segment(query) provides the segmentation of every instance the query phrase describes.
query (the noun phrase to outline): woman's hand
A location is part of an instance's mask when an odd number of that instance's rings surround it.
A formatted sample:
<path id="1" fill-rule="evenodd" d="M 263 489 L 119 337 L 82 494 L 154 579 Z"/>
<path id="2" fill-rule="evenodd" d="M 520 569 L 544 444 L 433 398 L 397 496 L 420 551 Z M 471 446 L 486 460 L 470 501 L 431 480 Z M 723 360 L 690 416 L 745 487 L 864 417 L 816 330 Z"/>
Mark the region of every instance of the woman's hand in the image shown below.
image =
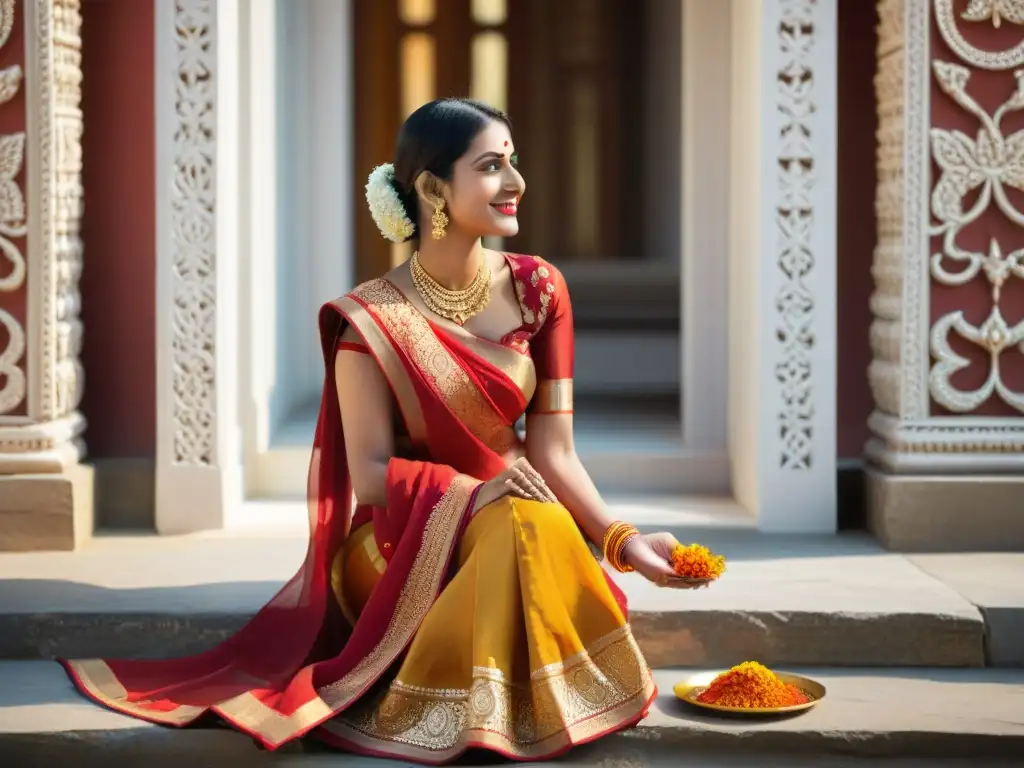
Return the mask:
<path id="1" fill-rule="evenodd" d="M 670 583 L 674 588 L 693 589 L 705 587 L 711 582 L 707 580 L 683 580 L 678 577 L 671 565 L 672 551 L 679 544 L 674 536 L 666 532 L 635 536 L 627 545 L 624 554 L 625 562 L 650 581 L 660 586 L 666 586 Z"/>
<path id="2" fill-rule="evenodd" d="M 492 480 L 484 482 L 479 489 L 474 506 L 473 514 L 495 501 L 507 495 L 535 501 L 557 503 L 557 499 L 540 475 L 525 458 L 519 458 Z"/>

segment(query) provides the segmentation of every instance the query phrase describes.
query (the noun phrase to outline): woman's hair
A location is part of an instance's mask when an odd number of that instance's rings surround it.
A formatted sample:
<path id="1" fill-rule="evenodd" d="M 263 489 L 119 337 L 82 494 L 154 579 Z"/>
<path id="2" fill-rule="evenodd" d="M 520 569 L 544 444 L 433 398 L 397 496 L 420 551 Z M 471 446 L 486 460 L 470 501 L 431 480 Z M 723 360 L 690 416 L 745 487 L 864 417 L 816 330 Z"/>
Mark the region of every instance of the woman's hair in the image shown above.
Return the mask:
<path id="1" fill-rule="evenodd" d="M 428 171 L 440 179 L 447 180 L 451 178 L 454 163 L 466 152 L 475 138 L 491 122 L 501 122 L 511 130 L 511 122 L 503 112 L 482 102 L 464 98 L 444 98 L 427 103 L 412 113 L 402 125 L 397 138 L 394 159 L 394 185 L 407 215 L 418 231 L 419 219 L 419 202 L 414 184 L 419 175 L 424 171 Z"/>

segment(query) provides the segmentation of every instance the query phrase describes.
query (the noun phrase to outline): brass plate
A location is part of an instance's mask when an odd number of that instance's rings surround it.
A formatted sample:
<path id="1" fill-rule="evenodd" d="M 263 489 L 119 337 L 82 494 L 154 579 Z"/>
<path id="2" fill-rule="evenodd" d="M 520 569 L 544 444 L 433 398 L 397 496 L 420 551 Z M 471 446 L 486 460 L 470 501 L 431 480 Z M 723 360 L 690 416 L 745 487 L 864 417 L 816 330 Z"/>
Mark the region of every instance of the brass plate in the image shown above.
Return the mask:
<path id="1" fill-rule="evenodd" d="M 728 670 L 719 670 L 694 674 L 683 681 L 676 684 L 673 689 L 676 696 L 685 703 L 707 710 L 749 716 L 766 716 L 793 713 L 807 710 L 817 705 L 826 695 L 826 688 L 818 682 L 806 677 L 783 672 L 775 673 L 783 682 L 795 685 L 810 699 L 807 703 L 785 707 L 769 708 L 756 708 L 730 707 L 700 702 L 696 699 L 714 680 L 717 676 Z"/>

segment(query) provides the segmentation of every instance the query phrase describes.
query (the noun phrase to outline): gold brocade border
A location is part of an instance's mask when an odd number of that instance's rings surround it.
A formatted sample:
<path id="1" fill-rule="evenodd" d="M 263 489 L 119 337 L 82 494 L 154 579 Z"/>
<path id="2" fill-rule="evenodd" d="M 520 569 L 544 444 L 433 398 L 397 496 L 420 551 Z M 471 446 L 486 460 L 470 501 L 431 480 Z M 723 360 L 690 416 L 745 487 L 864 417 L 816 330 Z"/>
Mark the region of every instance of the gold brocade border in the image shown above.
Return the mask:
<path id="1" fill-rule="evenodd" d="M 474 336 L 468 332 L 454 334 L 459 341 L 474 353 L 485 360 L 503 373 L 519 389 L 526 403 L 532 398 L 537 386 L 535 363 L 529 355 L 494 342 Z"/>
<path id="2" fill-rule="evenodd" d="M 466 372 L 451 355 L 438 338 L 426 319 L 398 288 L 384 278 L 379 278 L 360 285 L 352 294 L 372 307 L 373 313 L 455 415 L 467 428 L 492 450 L 498 453 L 505 453 L 519 441 L 514 430 L 485 398 Z"/>
<path id="3" fill-rule="evenodd" d="M 397 401 L 410 437 L 415 442 L 422 443 L 426 441 L 427 433 L 422 408 L 409 375 L 398 356 L 390 340 L 367 309 L 351 297 L 345 296 L 332 303 L 344 315 L 359 333 L 380 365 L 391 387 Z"/>
<path id="4" fill-rule="evenodd" d="M 321 727 L 354 746 L 384 756 L 434 763 L 450 761 L 470 747 L 487 747 L 514 758 L 537 759 L 552 756 L 571 746 L 596 738 L 636 721 L 648 707 L 656 691 L 653 679 L 627 624 L 564 662 L 547 666 L 533 673 L 528 684 L 511 684 L 498 669 L 474 668 L 472 688 L 465 690 L 418 688 L 395 681 L 381 698 L 329 720 Z"/>
<path id="5" fill-rule="evenodd" d="M 268 706 L 249 691 L 209 708 L 234 724 L 258 736 L 270 745 L 276 746 L 310 729 L 350 704 L 384 673 L 408 644 L 432 604 L 441 586 L 460 527 L 458 523 L 467 506 L 476 483 L 470 478 L 457 476 L 435 507 L 423 532 L 420 547 L 383 638 L 344 678 L 317 691 L 318 695 L 288 716 Z M 144 702 L 128 702 L 126 690 L 103 660 L 67 661 L 70 669 L 85 691 L 98 701 L 115 710 L 161 724 L 183 726 L 193 721 L 205 712 L 205 708 L 181 705 L 168 712 L 147 709 Z"/>
<path id="6" fill-rule="evenodd" d="M 318 698 L 311 700 L 290 715 L 283 714 L 269 707 L 250 692 L 217 705 L 213 710 L 227 719 L 275 746 L 308 730 L 349 705 L 382 675 L 406 647 L 417 630 L 439 591 L 446 571 L 449 554 L 453 551 L 460 526 L 459 521 L 466 508 L 476 484 L 471 478 L 457 476 L 434 508 L 424 529 L 420 546 L 406 582 L 401 591 L 388 626 L 380 642 L 341 679 L 317 690 Z"/>
<path id="7" fill-rule="evenodd" d="M 460 528 L 459 524 L 476 484 L 473 479 L 460 475 L 453 480 L 450 487 L 435 507 L 423 531 L 421 545 L 407 579 L 401 591 L 389 625 L 383 637 L 376 647 L 362 659 L 346 677 L 321 689 L 318 693 L 336 709 L 352 700 L 381 675 L 409 642 L 436 598 L 445 576 L 449 556 L 454 549 Z"/>
<path id="8" fill-rule="evenodd" d="M 145 701 L 131 702 L 127 700 L 127 693 L 107 663 L 101 660 L 67 661 L 70 669 L 86 693 L 101 703 L 115 710 L 150 721 L 168 725 L 183 726 L 195 720 L 205 712 L 205 708 L 181 705 L 170 711 L 155 710 L 145 706 Z"/>
<path id="9" fill-rule="evenodd" d="M 213 711 L 235 724 L 258 736 L 270 745 L 276 746 L 315 726 L 336 712 L 321 698 L 312 699 L 301 706 L 290 715 L 286 715 L 270 707 L 249 691 L 212 707 Z"/>
<path id="10" fill-rule="evenodd" d="M 534 397 L 529 406 L 530 413 L 537 415 L 564 413 L 572 413 L 574 408 L 573 395 L 573 379 L 569 378 L 544 380 L 538 383 Z"/>

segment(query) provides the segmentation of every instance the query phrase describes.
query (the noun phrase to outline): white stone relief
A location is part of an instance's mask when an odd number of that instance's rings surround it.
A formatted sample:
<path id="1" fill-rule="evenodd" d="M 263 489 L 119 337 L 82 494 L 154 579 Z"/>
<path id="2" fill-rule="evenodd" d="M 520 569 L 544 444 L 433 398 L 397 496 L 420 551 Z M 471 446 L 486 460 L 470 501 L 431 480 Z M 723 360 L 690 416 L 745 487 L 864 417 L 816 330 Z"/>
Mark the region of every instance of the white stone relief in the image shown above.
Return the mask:
<path id="1" fill-rule="evenodd" d="M 901 13 L 905 14 L 904 57 L 903 121 L 901 139 L 903 146 L 903 209 L 901 213 L 903 231 L 901 260 L 902 272 L 900 415 L 904 418 L 927 418 L 929 411 L 927 375 L 929 363 L 927 332 L 927 315 L 929 311 L 928 246 L 928 202 L 931 182 L 928 132 L 930 125 L 930 71 L 928 66 L 930 23 L 928 0 L 906 0 L 900 3 Z"/>
<path id="2" fill-rule="evenodd" d="M 970 0 L 969 5 L 961 15 L 962 19 L 975 22 L 991 20 L 994 27 L 999 28 L 1003 19 L 1016 24 L 1024 24 L 1024 2 L 1020 0 Z"/>
<path id="3" fill-rule="evenodd" d="M 929 361 L 927 347 L 928 277 L 927 253 L 928 239 L 929 151 L 928 147 L 929 109 L 928 35 L 929 23 L 929 0 L 881 0 L 878 7 L 880 20 L 875 83 L 879 124 L 878 130 L 876 212 L 878 237 L 872 269 L 876 284 L 870 303 L 874 316 L 871 333 L 873 359 L 869 369 L 869 380 L 878 410 L 904 419 L 927 419 L 929 405 L 927 383 Z"/>
<path id="4" fill-rule="evenodd" d="M 815 343 L 814 328 L 815 299 L 806 281 L 816 266 L 811 239 L 814 223 L 815 157 L 809 119 L 816 109 L 814 75 L 809 60 L 815 46 L 814 14 L 817 0 L 782 0 L 782 20 L 777 32 L 781 63 L 777 74 L 777 107 L 781 120 L 778 149 L 779 173 L 779 202 L 775 212 L 779 231 L 777 263 L 785 278 L 774 299 L 780 322 L 776 329 L 777 340 L 783 347 L 783 360 L 776 366 L 775 377 L 781 388 L 782 411 L 779 415 L 781 439 L 780 466 L 785 469 L 806 470 L 812 466 L 813 378 L 811 355 Z"/>
<path id="5" fill-rule="evenodd" d="M 82 210 L 81 161 L 81 25 L 80 0 L 0 0 L 0 46 L 14 29 L 13 9 L 24 9 L 24 100 L 28 130 L 19 135 L 0 137 L 0 291 L 24 290 L 27 310 L 23 324 L 0 310 L 0 321 L 7 333 L 7 347 L 0 352 L 0 455 L 3 472 L 57 472 L 80 459 L 85 449 L 81 437 L 85 421 L 77 410 L 82 393 L 80 297 L 78 285 L 82 267 L 82 246 L 79 230 Z M 16 96 L 22 84 L 22 70 L 14 67 L 0 72 L 0 104 Z M 27 201 L 16 179 L 26 173 L 25 187 L 32 192 Z"/>
<path id="6" fill-rule="evenodd" d="M 953 52 L 966 63 L 979 68 L 991 70 L 1007 70 L 1024 64 L 1024 40 L 1008 50 L 992 51 L 980 49 L 968 42 L 959 29 L 954 8 L 954 0 L 935 0 L 934 6 L 936 23 L 944 40 Z M 1016 24 L 1024 23 L 1024 0 L 973 0 L 961 17 L 965 20 L 975 22 L 991 19 L 995 26 L 1000 26 L 1003 19 Z"/>
<path id="7" fill-rule="evenodd" d="M 175 278 L 172 290 L 172 385 L 174 418 L 173 463 L 179 465 L 210 466 L 215 464 L 216 373 L 215 360 L 216 335 L 215 122 L 215 47 L 214 0 L 175 0 L 175 55 L 177 75 L 175 85 L 173 187 L 170 193 L 172 257 Z"/>
<path id="8" fill-rule="evenodd" d="M 26 209 L 24 197 L 17 181 L 17 177 L 21 170 L 24 162 L 25 132 L 19 132 L 14 134 L 0 135 L 0 252 L 8 262 L 9 272 L 0 278 L 0 291 L 14 291 L 23 284 L 26 272 L 25 259 L 20 249 L 13 239 L 26 237 Z M 0 99 L 0 104 L 4 103 L 7 99 Z M 20 70 L 20 66 L 12 68 Z"/>
<path id="9" fill-rule="evenodd" d="M 0 292 L 15 292 L 23 286 L 26 274 L 25 258 L 15 240 L 26 237 L 26 208 L 23 193 L 16 180 L 24 162 L 25 132 L 0 135 Z M 26 346 L 25 329 L 15 316 L 0 306 L 0 323 L 6 331 L 7 342 L 0 354 L 0 414 L 8 413 L 23 402 L 26 392 L 26 376 L 21 366 Z M 22 82 L 22 68 L 17 64 L 0 71 L 0 107 L 15 97 Z M 14 0 L 0 0 L 0 50 L 7 43 L 13 29 L 15 10 Z"/>
<path id="10" fill-rule="evenodd" d="M 83 249 L 79 226 L 83 210 L 82 153 L 83 116 L 81 109 L 81 27 L 80 0 L 52 0 L 52 8 L 45 2 L 36 3 L 41 50 L 50 52 L 41 63 L 40 82 L 46 95 L 41 117 L 41 148 L 42 198 L 40 202 L 42 228 L 40 273 L 43 289 L 40 298 L 43 306 L 42 351 L 44 362 L 42 369 L 43 394 L 40 400 L 40 417 L 45 420 L 64 418 L 74 413 L 81 401 L 84 384 L 84 374 L 80 361 L 82 341 L 81 304 L 79 281 L 83 264 Z"/>
<path id="11" fill-rule="evenodd" d="M 903 144 L 904 136 L 904 5 L 902 0 L 882 0 L 878 7 L 880 19 L 875 86 L 878 116 L 876 163 L 877 174 L 876 207 L 877 240 L 872 271 L 876 287 L 870 300 L 874 318 L 869 332 L 873 358 L 869 368 L 868 378 L 877 407 L 890 414 L 901 414 L 901 324 L 905 245 Z"/>
<path id="12" fill-rule="evenodd" d="M 869 425 L 873 433 L 883 438 L 888 449 L 905 455 L 899 458 L 890 456 L 891 468 L 928 469 L 928 456 L 952 454 L 973 463 L 981 472 L 985 468 L 979 456 L 970 457 L 969 454 L 987 454 L 994 457 L 1007 456 L 1012 459 L 1024 455 L 1024 432 L 1017 420 L 994 417 L 945 417 L 924 422 L 916 421 L 900 421 L 894 417 L 876 411 L 869 419 Z"/>
<path id="13" fill-rule="evenodd" d="M 933 64 L 935 75 L 944 93 L 951 97 L 958 105 L 978 119 L 981 127 L 975 139 L 957 130 L 931 129 L 932 154 L 941 171 L 930 200 L 933 219 L 931 234 L 942 237 L 941 250 L 931 256 L 931 277 L 947 286 L 961 286 L 983 274 L 991 286 L 992 306 L 985 320 L 977 326 L 970 324 L 961 311 L 949 312 L 937 320 L 931 331 L 931 351 L 936 361 L 928 378 L 932 397 L 949 410 L 960 413 L 972 412 L 994 394 L 1017 410 L 1024 412 L 1024 393 L 1011 391 L 1001 376 L 1002 355 L 1024 352 L 1024 320 L 1011 327 L 1000 310 L 1001 289 L 1012 278 L 1024 279 L 1024 247 L 1012 247 L 1024 243 L 1024 231 L 1016 242 L 1003 245 L 993 238 L 984 252 L 964 249 L 958 239 L 965 230 L 993 208 L 1024 230 L 1024 213 L 1016 208 L 1007 194 L 1007 186 L 1024 191 L 1024 130 L 1004 136 L 1001 123 L 1007 115 L 1024 108 L 1024 72 L 1017 72 L 1017 90 L 990 116 L 967 92 L 971 71 L 963 65 L 937 60 Z M 955 352 L 948 340 L 951 332 L 987 351 L 989 358 L 989 374 L 983 386 L 966 392 L 953 385 L 952 376 L 971 362 Z M 965 200 L 976 197 L 968 207 Z"/>

